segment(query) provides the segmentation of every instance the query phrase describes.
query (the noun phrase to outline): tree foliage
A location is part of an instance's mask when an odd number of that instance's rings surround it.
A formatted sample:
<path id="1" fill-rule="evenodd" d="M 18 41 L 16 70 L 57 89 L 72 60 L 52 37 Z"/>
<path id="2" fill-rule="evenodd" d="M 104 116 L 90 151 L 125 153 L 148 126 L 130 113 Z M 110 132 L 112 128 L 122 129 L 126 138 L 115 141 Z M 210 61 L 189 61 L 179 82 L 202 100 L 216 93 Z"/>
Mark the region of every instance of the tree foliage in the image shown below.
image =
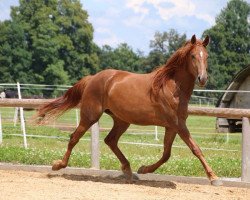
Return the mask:
<path id="1" fill-rule="evenodd" d="M 143 59 L 144 61 L 143 53 L 139 52 L 139 50 L 136 54 L 131 47 L 126 43 L 120 43 L 117 48 L 113 48 L 108 45 L 105 45 L 101 48 L 99 56 L 100 60 L 100 68 L 102 69 L 106 69 L 110 68 L 124 70 L 134 72 L 138 72 L 140 73 L 146 71 L 142 68 L 143 66 Z"/>
<path id="2" fill-rule="evenodd" d="M 32 61 L 31 54 L 28 49 L 28 46 L 25 40 L 24 30 L 20 24 L 14 22 L 8 21 L 0 22 L 0 76 L 1 82 L 7 82 L 5 83 L 16 81 L 20 81 L 20 82 L 24 81 L 26 82 L 31 81 L 30 73 L 32 73 L 30 66 Z"/>
<path id="3" fill-rule="evenodd" d="M 229 1 L 227 5 L 216 18 L 216 24 L 211 28 L 205 31 L 203 35 L 208 35 L 212 38 L 209 47 L 209 69 L 210 79 L 208 85 L 209 88 L 214 89 L 223 89 L 228 86 L 234 75 L 241 70 L 246 67 L 250 64 L 250 23 L 249 19 L 250 13 L 250 6 L 247 2 L 240 0 L 233 0 Z"/>
<path id="4" fill-rule="evenodd" d="M 154 39 L 150 41 L 150 46 L 151 50 L 149 53 L 147 60 L 147 66 L 146 68 L 148 72 L 152 70 L 153 67 L 159 66 L 165 63 L 168 58 L 179 48 L 181 47 L 186 40 L 186 34 L 179 34 L 176 30 L 172 29 L 171 28 L 168 32 L 164 31 L 166 32 L 161 33 L 157 31 L 154 36 Z"/>
<path id="5" fill-rule="evenodd" d="M 1 59 L 0 60 L 1 67 L 0 76 L 1 81 L 10 82 L 16 81 L 51 84 L 71 84 L 77 81 L 84 75 L 97 72 L 98 68 L 98 59 L 93 41 L 93 27 L 88 21 L 88 16 L 87 11 L 83 10 L 79 0 L 19 0 L 20 5 L 11 9 L 11 21 L 6 21 L 0 24 L 0 34 L 4 37 L 1 37 L 0 42 Z"/>
<path id="6" fill-rule="evenodd" d="M 186 40 L 186 34 L 180 34 L 176 30 L 172 29 L 162 32 L 155 32 L 154 38 L 150 42 L 150 52 L 146 57 L 143 52 L 137 50 L 136 52 L 126 43 L 119 44 L 116 48 L 106 45 L 99 47 L 93 42 L 93 28 L 88 19 L 88 14 L 82 7 L 79 0 L 19 0 L 19 6 L 11 8 L 11 19 L 0 23 L 0 82 L 14 82 L 19 81 L 23 83 L 66 84 L 72 84 L 78 80 L 83 76 L 96 73 L 101 70 L 111 68 L 141 73 L 150 72 L 156 67 L 164 64 L 167 60 Z M 214 26 L 204 32 L 203 36 L 208 35 L 212 38 L 208 49 L 209 53 L 209 72 L 210 76 L 208 88 L 215 89 L 222 89 L 226 87 L 237 72 L 250 64 L 250 4 L 242 0 L 231 0 L 216 18 L 216 22 Z"/>

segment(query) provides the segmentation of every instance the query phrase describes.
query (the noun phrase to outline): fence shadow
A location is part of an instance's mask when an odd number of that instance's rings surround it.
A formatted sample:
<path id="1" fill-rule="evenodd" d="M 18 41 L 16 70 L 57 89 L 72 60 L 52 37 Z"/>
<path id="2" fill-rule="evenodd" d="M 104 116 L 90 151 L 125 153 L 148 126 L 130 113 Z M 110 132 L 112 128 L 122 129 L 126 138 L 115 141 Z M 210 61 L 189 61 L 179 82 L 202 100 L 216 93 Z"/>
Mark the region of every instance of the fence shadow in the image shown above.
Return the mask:
<path id="1" fill-rule="evenodd" d="M 97 176 L 83 175 L 65 174 L 60 175 L 58 174 L 48 174 L 47 177 L 51 179 L 53 178 L 62 177 L 69 180 L 76 181 L 88 181 L 105 183 L 116 184 L 127 184 L 123 175 L 117 177 L 105 176 Z M 159 181 L 145 180 L 141 180 L 137 178 L 139 177 L 134 177 L 134 180 L 132 184 L 136 185 L 140 185 L 144 186 L 160 188 L 165 188 L 176 189 L 176 184 L 170 181 Z"/>

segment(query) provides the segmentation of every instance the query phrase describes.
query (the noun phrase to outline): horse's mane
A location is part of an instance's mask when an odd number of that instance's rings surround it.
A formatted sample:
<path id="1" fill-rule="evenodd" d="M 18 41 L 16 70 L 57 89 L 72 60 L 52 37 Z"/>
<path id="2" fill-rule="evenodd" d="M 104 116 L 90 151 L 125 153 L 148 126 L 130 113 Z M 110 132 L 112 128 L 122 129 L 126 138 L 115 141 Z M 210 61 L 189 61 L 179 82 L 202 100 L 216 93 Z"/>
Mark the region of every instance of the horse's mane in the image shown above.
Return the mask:
<path id="1" fill-rule="evenodd" d="M 188 41 L 171 56 L 166 63 L 166 64 L 161 67 L 160 67 L 155 70 L 156 72 L 155 76 L 153 78 L 153 82 L 152 86 L 151 91 L 153 94 L 158 94 L 159 92 L 163 87 L 167 80 L 172 79 L 175 75 L 176 70 L 180 67 L 184 66 L 184 65 L 187 60 L 188 56 L 187 56 L 194 46 L 197 45 L 202 45 L 202 41 L 198 40 L 197 40 L 195 45 L 194 45 L 190 42 L 192 41 Z"/>

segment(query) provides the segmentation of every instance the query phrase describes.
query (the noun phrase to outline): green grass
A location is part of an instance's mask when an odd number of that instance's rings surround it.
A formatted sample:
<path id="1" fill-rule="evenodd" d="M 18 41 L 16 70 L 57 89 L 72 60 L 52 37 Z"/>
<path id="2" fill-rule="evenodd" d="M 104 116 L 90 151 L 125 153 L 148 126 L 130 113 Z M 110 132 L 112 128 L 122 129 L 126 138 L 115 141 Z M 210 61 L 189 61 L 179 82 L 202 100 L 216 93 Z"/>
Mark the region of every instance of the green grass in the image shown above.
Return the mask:
<path id="1" fill-rule="evenodd" d="M 54 160 L 61 159 L 65 152 L 67 145 L 70 132 L 66 132 L 55 128 L 43 126 L 32 126 L 26 123 L 27 134 L 32 135 L 55 136 L 60 137 L 56 139 L 44 138 L 28 137 L 28 149 L 23 149 L 23 138 L 11 135 L 14 134 L 21 134 L 20 125 L 13 127 L 12 119 L 14 114 L 13 109 L 1 108 L 3 123 L 3 143 L 0 147 L 0 161 L 5 162 L 31 164 L 50 165 Z M 209 117 L 203 117 L 189 116 L 187 124 L 193 136 L 202 149 L 205 156 L 208 162 L 218 176 L 227 177 L 239 177 L 241 172 L 241 134 L 231 134 L 228 142 L 226 142 L 226 134 L 217 134 L 215 131 L 215 118 Z M 130 162 L 133 171 L 137 171 L 140 166 L 154 163 L 162 156 L 163 147 L 158 147 L 144 146 L 132 144 L 124 144 L 121 142 L 130 142 L 163 144 L 164 129 L 159 127 L 159 141 L 154 140 L 154 126 L 145 127 L 132 125 L 128 131 L 121 137 L 119 146 Z M 159 168 L 155 173 L 175 175 L 194 176 L 206 176 L 201 164 L 186 146 L 181 139 L 177 136 L 172 149 L 172 155 L 168 162 Z M 69 166 L 90 168 L 90 134 L 88 131 L 79 143 L 75 147 L 70 160 Z M 111 169 L 120 170 L 120 163 L 108 147 L 104 144 L 103 139 L 107 136 L 107 131 L 100 133 L 100 150 L 101 154 L 100 163 L 102 169 Z M 63 123 L 75 125 L 75 110 L 67 113 L 59 119 L 57 123 Z M 112 128 L 112 122 L 108 115 L 103 115 L 100 121 L 100 127 Z M 32 112 L 25 112 L 26 120 L 32 115 Z M 232 150 L 234 151 L 212 150 L 209 148 Z M 12 110 L 11 114 L 8 112 Z"/>

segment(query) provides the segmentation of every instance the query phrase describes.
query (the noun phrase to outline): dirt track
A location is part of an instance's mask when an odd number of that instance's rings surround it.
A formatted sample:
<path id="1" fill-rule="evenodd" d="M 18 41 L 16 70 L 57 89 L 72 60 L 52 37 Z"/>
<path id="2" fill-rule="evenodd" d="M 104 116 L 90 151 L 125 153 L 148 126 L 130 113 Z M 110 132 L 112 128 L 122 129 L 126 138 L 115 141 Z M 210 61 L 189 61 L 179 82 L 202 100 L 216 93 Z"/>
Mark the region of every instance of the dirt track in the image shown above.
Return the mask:
<path id="1" fill-rule="evenodd" d="M 202 185 L 183 184 L 179 183 L 170 182 L 138 181 L 134 184 L 125 184 L 123 179 L 116 178 L 116 179 L 77 175 L 62 175 L 62 176 L 45 173 L 17 171 L 5 171 L 0 170 L 0 199 L 7 200 L 34 200 L 47 199 L 45 200 L 54 199 L 67 199 L 74 200 L 72 199 L 95 200 L 115 200 L 113 199 L 121 200 L 125 199 L 132 200 L 156 200 L 160 199 L 187 200 L 196 199 L 203 200 L 207 199 L 211 200 L 216 199 L 216 200 L 241 199 L 243 200 L 250 199 L 250 189 L 243 188 L 217 187 Z"/>

